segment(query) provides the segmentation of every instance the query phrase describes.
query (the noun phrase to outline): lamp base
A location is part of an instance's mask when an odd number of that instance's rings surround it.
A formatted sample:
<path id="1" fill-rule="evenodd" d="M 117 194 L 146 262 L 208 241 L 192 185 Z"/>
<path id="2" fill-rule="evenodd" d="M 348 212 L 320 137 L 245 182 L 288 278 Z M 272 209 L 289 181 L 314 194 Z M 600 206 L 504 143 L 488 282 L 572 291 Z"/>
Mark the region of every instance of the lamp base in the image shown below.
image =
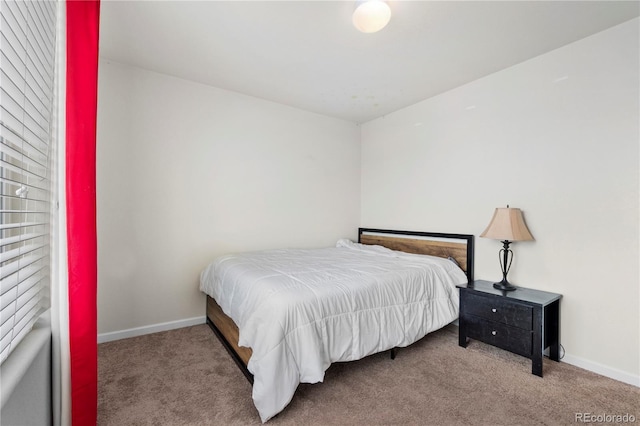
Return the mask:
<path id="1" fill-rule="evenodd" d="M 512 291 L 517 289 L 517 287 L 508 282 L 505 278 L 500 282 L 494 283 L 493 286 L 495 288 L 504 291 Z"/>

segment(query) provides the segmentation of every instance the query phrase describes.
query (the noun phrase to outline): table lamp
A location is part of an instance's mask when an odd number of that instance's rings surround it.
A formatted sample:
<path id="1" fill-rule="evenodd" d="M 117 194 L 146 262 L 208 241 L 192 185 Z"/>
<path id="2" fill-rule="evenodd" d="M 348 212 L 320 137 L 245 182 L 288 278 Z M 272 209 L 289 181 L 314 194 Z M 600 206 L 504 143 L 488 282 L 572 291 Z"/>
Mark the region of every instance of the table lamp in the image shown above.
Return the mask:
<path id="1" fill-rule="evenodd" d="M 517 287 L 508 282 L 507 277 L 513 258 L 513 253 L 509 246 L 513 241 L 529 241 L 534 240 L 525 223 L 520 209 L 516 208 L 510 208 L 507 204 L 507 208 L 496 208 L 493 216 L 488 226 L 480 236 L 492 239 L 501 240 L 503 244 L 503 248 L 499 251 L 499 256 L 503 277 L 502 281 L 493 284 L 494 288 L 505 291 L 511 291 L 516 289 Z"/>

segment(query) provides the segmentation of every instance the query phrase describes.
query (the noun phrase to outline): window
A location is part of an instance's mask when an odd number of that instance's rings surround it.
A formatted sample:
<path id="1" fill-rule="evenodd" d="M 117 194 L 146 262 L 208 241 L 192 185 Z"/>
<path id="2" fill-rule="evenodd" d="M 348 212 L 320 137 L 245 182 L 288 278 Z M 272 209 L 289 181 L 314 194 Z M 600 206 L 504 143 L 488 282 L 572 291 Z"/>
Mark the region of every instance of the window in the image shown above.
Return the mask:
<path id="1" fill-rule="evenodd" d="M 51 185 L 50 172 L 54 95 L 56 1 L 1 1 L 0 9 L 0 191 L 0 363 L 4 361 L 49 305 L 50 247 L 49 227 L 51 207 Z"/>

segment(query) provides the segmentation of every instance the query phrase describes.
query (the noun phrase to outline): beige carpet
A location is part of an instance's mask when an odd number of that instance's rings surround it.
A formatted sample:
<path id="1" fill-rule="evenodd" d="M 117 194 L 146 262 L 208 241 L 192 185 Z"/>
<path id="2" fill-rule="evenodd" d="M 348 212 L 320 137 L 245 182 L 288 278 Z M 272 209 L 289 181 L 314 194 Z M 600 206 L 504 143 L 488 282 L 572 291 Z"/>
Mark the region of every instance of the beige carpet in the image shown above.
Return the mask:
<path id="1" fill-rule="evenodd" d="M 356 362 L 334 364 L 327 372 L 324 383 L 300 385 L 290 405 L 267 424 L 280 425 L 551 425 L 576 424 L 576 413 L 590 413 L 594 415 L 633 415 L 640 423 L 640 389 L 589 372 L 567 364 L 544 360 L 544 378 L 533 377 L 529 360 L 474 341 L 465 350 L 457 345 L 457 328 L 451 326 L 430 335 L 408 348 L 400 349 L 396 360 L 390 360 L 388 353 L 377 354 Z M 251 387 L 207 325 L 192 327 L 112 342 L 99 345 L 99 388 L 98 425 L 258 425 L 260 421 L 251 399 Z"/>

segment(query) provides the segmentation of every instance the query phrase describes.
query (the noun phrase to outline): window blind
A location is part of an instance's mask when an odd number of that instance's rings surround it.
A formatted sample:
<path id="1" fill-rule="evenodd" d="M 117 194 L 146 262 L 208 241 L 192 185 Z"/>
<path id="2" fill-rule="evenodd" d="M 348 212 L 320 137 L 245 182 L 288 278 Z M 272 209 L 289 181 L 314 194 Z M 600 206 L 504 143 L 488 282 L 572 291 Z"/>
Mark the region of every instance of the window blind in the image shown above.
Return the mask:
<path id="1" fill-rule="evenodd" d="M 54 92 L 56 1 L 0 1 L 0 228 L 0 363 L 4 362 L 8 355 L 31 329 L 35 321 L 49 305 L 50 249 L 49 227 L 51 208 L 50 156 L 52 139 L 53 96 Z"/>

